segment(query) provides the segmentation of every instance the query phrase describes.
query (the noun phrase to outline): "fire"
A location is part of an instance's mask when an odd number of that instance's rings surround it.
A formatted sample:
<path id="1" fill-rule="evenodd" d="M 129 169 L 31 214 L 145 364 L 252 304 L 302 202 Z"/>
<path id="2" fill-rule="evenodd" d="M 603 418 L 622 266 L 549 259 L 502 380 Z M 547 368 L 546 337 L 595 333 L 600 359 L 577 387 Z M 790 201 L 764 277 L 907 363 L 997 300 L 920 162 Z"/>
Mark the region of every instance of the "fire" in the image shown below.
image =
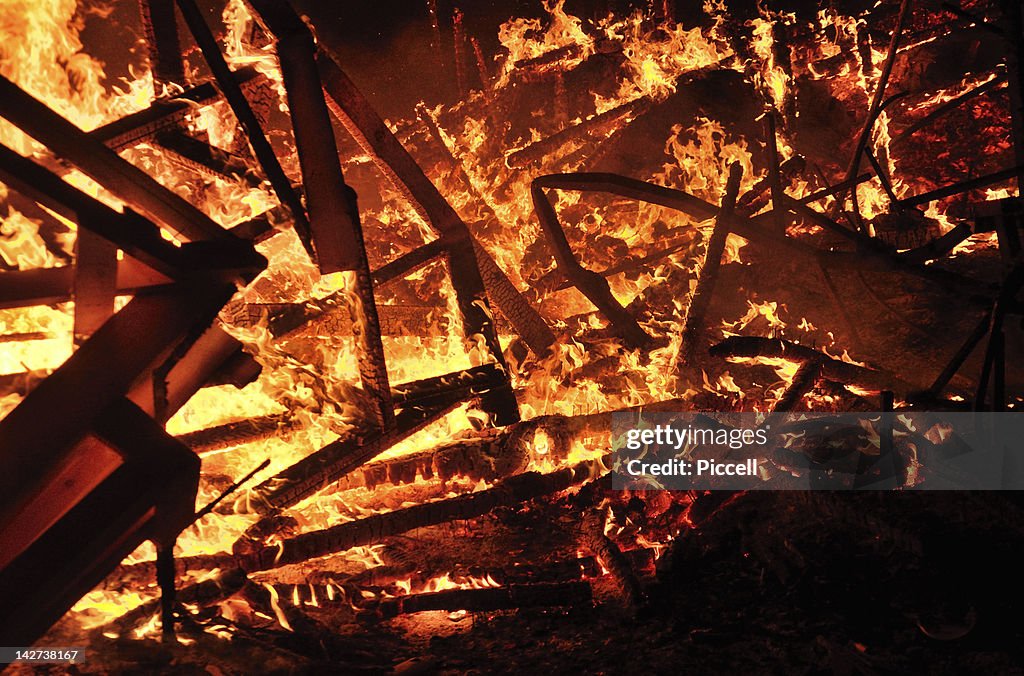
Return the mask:
<path id="1" fill-rule="evenodd" d="M 686 74 L 730 68 L 747 73 L 766 104 L 783 111 L 801 74 L 823 80 L 842 103 L 868 98 L 877 84 L 864 72 L 881 65 L 886 52 L 869 47 L 866 68 L 831 70 L 821 62 L 857 50 L 858 21 L 826 9 L 818 13 L 811 56 L 780 63 L 774 35 L 794 25 L 795 15 L 764 15 L 750 22 L 752 64 L 742 64 L 724 34 L 724 5 L 707 3 L 710 27 L 687 29 L 671 20 L 655 26 L 644 13 L 586 21 L 565 11 L 564 0 L 548 0 L 545 19 L 512 19 L 500 27 L 500 74 L 487 88 L 456 105 L 421 110 L 421 119 L 437 127 L 435 150 L 450 155 L 427 172 L 519 291 L 533 290 L 547 275 L 562 283 L 543 245 L 529 190 L 534 176 L 589 169 L 592 158 L 645 110 L 677 93 Z M 551 196 L 577 257 L 587 269 L 606 272 L 621 261 L 645 260 L 632 269 L 607 274 L 612 295 L 624 305 L 636 304 L 641 326 L 656 339 L 650 350 L 626 350 L 588 300 L 573 287 L 537 293 L 537 305 L 558 335 L 548 354 L 510 357 L 510 373 L 523 419 L 581 415 L 713 394 L 756 408 L 770 406 L 793 383 L 799 364 L 782 358 L 735 359 L 738 364 L 769 366 L 779 379 L 767 385 L 765 401 L 750 402 L 740 372 L 701 370 L 701 377 L 680 374 L 681 337 L 690 298 L 680 293 L 658 311 L 642 308 L 661 285 L 695 289 L 713 222 L 635 200 L 560 190 Z M 200 506 L 218 497 L 225 477 L 239 477 L 268 457 L 271 465 L 253 480 L 260 483 L 350 431 L 361 418 L 355 338 L 324 331 L 285 337 L 274 336 L 266 319 L 244 323 L 225 310 L 218 323 L 246 346 L 263 368 L 259 379 L 241 389 L 223 385 L 200 390 L 166 425 L 176 435 L 261 415 L 289 413 L 296 424 L 281 433 L 203 457 Z M 147 106 L 159 95 L 146 71 L 108 92 L 102 65 L 84 52 L 80 34 L 84 21 L 74 0 L 0 3 L 0 71 L 86 131 Z M 389 378 L 396 385 L 493 361 L 482 335 L 463 337 L 457 297 L 443 262 L 433 262 L 376 291 L 380 308 L 403 306 L 413 297 L 425 307 L 420 324 L 403 335 L 382 336 Z M 701 115 L 674 124 L 642 179 L 720 204 L 733 162 L 743 169 L 741 197 L 766 180 L 757 139 L 743 137 L 718 120 Z M 554 126 L 535 110 L 521 127 L 493 118 L 489 99 L 511 90 L 531 67 L 566 74 L 603 50 L 622 53 L 615 80 Z M 226 228 L 250 220 L 280 205 L 265 183 L 197 175 L 176 164 L 157 143 L 145 143 L 120 152 Z M 323 491 L 286 510 L 303 533 L 433 500 L 486 489 L 486 480 L 417 477 L 412 486 Z M 273 224 L 281 229 L 257 245 L 270 266 L 234 298 L 233 306 L 299 305 L 353 288 L 354 272 L 321 276 L 286 222 Z M 34 339 L 0 343 L 0 375 L 52 371 L 72 354 L 73 303 L 0 311 L 0 334 L 36 334 Z M 384 186 L 379 203 L 364 212 L 372 261 L 392 260 L 435 237 L 430 228 L 399 192 Z M 224 49 L 232 67 L 255 66 L 277 94 L 276 106 L 287 109 L 275 50 L 241 0 L 229 0 L 224 10 Z M 547 473 L 604 456 L 611 440 L 599 434 L 566 440 L 540 426 L 528 439 L 527 470 Z M 63 265 L 63 260 L 42 242 L 39 223 L 12 208 L 0 219 L 0 260 L 20 270 Z M 467 402 L 380 454 L 379 461 L 401 458 L 481 428 L 484 415 Z M 251 515 L 213 513 L 181 535 L 176 552 L 183 556 L 225 552 L 254 521 Z M 719 325 L 720 334 L 784 335 L 791 323 L 785 302 L 748 295 L 744 315 Z M 195 109 L 186 124 L 221 149 L 243 146 L 233 114 L 222 102 Z M 150 599 L 150 595 L 94 592 L 73 609 L 85 627 L 100 626 Z M 885 111 L 878 119 L 869 142 L 901 197 L 914 192 L 892 147 L 897 118 Z M 414 585 L 412 577 L 395 583 L 395 594 L 496 587 L 494 579 L 442 575 Z M 335 599 L 332 584 L 319 598 L 312 586 L 282 599 L 273 584 L 265 583 L 276 621 L 290 630 L 286 609 Z M 890 199 L 876 180 L 857 189 L 858 209 L 868 219 L 891 211 Z M 0 141 L 44 162 L 45 150 L 6 123 L 0 121 Z M 363 547 L 345 552 L 345 561 L 362 570 L 386 565 L 381 547 Z M 939 105 L 988 80 L 980 77 L 917 102 L 922 110 Z M 65 172 L 65 180 L 121 209 L 118 201 L 77 172 Z M 730 234 L 722 264 L 742 264 L 748 241 Z M 947 231 L 953 227 L 944 202 L 932 202 L 925 213 Z M 668 540 L 645 532 L 635 542 L 660 556 Z M 832 329 L 802 317 L 797 329 L 811 339 Z M 664 240 L 679 244 L 674 252 L 649 262 L 643 258 Z M 794 199 L 813 191 L 801 177 L 784 186 Z M 777 139 L 782 160 L 797 155 L 784 129 Z M 147 545 L 131 555 L 133 561 L 153 559 L 155 552 Z M 21 399 L 12 394 L 0 400 L 0 417 Z M 1008 198 L 1014 191 L 990 188 L 985 199 Z M 842 346 L 831 346 L 840 360 L 859 365 Z M 346 170 L 367 164 L 368 157 L 347 157 Z M 74 229 L 59 243 L 65 252 L 73 251 Z M 139 631 L 150 635 L 156 626 L 148 622 Z M 561 143 L 544 142 L 565 132 Z M 993 241 L 979 236 L 969 246 Z M 587 134 L 568 133 L 592 126 Z"/>

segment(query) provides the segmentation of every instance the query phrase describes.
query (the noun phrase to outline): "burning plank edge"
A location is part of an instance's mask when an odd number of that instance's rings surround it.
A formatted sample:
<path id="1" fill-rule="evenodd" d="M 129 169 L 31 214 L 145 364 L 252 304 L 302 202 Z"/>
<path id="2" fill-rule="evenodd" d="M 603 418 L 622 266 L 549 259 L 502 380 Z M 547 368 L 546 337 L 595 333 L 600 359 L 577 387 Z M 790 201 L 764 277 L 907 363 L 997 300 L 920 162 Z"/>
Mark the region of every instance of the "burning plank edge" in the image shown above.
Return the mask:
<path id="1" fill-rule="evenodd" d="M 370 603 L 356 616 L 360 619 L 366 621 L 391 619 L 399 615 L 438 610 L 446 611 L 465 610 L 471 612 L 483 612 L 523 608 L 569 606 L 578 607 L 590 605 L 593 601 L 591 585 L 583 581 L 561 583 L 543 583 L 512 585 L 504 587 L 473 589 L 458 589 L 396 597 Z"/>
<path id="2" fill-rule="evenodd" d="M 608 137 L 614 134 L 622 127 L 620 123 L 624 120 L 641 114 L 649 109 L 651 102 L 644 97 L 623 104 L 603 113 L 594 116 L 574 126 L 565 129 L 513 152 L 506 156 L 506 164 L 513 169 L 527 169 L 538 163 L 546 156 L 556 151 L 567 143 L 583 143 L 589 140 Z"/>

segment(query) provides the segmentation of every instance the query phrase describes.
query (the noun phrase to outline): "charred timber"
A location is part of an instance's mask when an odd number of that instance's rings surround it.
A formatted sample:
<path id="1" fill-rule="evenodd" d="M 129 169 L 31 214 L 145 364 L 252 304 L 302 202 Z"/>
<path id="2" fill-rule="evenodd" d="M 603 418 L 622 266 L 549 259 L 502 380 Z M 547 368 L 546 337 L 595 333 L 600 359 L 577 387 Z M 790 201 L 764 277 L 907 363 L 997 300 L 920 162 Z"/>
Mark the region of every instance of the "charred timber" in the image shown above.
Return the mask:
<path id="1" fill-rule="evenodd" d="M 125 116 L 95 129 L 87 134 L 112 149 L 119 150 L 151 139 L 161 132 L 181 130 L 187 117 L 196 107 L 212 104 L 219 99 L 220 93 L 212 83 L 202 83 L 170 98 L 156 100 L 147 108 Z M 243 90 L 248 90 L 262 83 L 266 79 L 251 66 L 234 72 L 233 77 Z"/>
<path id="2" fill-rule="evenodd" d="M 332 57 L 321 47 L 315 57 L 330 108 L 363 149 L 374 159 L 378 167 L 399 192 L 406 196 L 421 215 L 445 240 L 448 250 L 449 272 L 463 320 L 463 330 L 467 338 L 480 333 L 497 362 L 503 363 L 502 351 L 488 307 L 486 292 L 466 225 L 397 139 L 381 118 Z"/>
<path id="3" fill-rule="evenodd" d="M 290 413 L 272 414 L 223 424 L 179 435 L 176 438 L 201 456 L 215 451 L 269 438 L 289 429 L 295 424 Z"/>
<path id="4" fill-rule="evenodd" d="M 822 372 L 821 358 L 811 358 L 801 364 L 795 374 L 791 383 L 785 390 L 780 398 L 773 407 L 773 412 L 791 412 L 796 409 L 802 399 L 815 387 Z"/>
<path id="5" fill-rule="evenodd" d="M 531 189 L 533 204 L 543 231 L 553 250 L 559 268 L 574 285 L 594 304 L 613 326 L 617 335 L 631 348 L 641 348 L 651 344 L 651 336 L 646 333 L 636 320 L 619 302 L 612 294 L 608 281 L 599 274 L 583 267 L 571 247 L 560 223 L 554 207 L 545 192 L 545 187 L 540 178 L 533 182 Z"/>
<path id="6" fill-rule="evenodd" d="M 320 274 L 352 272 L 353 283 L 343 290 L 356 331 L 357 359 L 362 386 L 377 403 L 371 417 L 380 428 L 387 429 L 394 425 L 394 408 L 390 392 L 378 317 L 355 192 L 344 180 L 330 116 L 317 70 L 313 38 L 308 28 L 283 0 L 252 0 L 252 5 L 277 39 L 277 48 L 306 195 L 306 202 Z"/>
<path id="7" fill-rule="evenodd" d="M 387 431 L 357 427 L 354 431 L 323 447 L 258 486 L 249 493 L 247 502 L 250 509 L 263 516 L 271 515 L 317 492 L 404 438 L 419 430 L 449 410 L 451 404 L 423 408 L 412 406 L 399 410 L 394 428 Z"/>
<path id="8" fill-rule="evenodd" d="M 815 349 L 785 340 L 746 336 L 733 336 L 712 347 L 710 353 L 713 357 L 734 358 L 780 358 L 800 363 L 816 360 L 821 360 L 821 378 L 827 380 L 868 390 L 879 392 L 893 388 L 898 381 L 886 373 L 832 358 Z"/>
<path id="9" fill-rule="evenodd" d="M 691 361 L 696 352 L 698 339 L 704 328 L 705 319 L 712 297 L 729 233 L 729 224 L 735 208 L 742 176 L 742 168 L 739 163 L 733 163 L 730 167 L 728 181 L 720 212 L 716 219 L 715 226 L 707 245 L 705 259 L 688 309 L 683 332 L 683 353 L 687 362 Z"/>
<path id="10" fill-rule="evenodd" d="M 163 85 L 172 84 L 182 85 L 185 81 L 185 74 L 181 48 L 177 31 L 177 23 L 174 11 L 174 0 L 140 0 L 139 4 L 143 27 L 149 54 L 149 58 L 155 83 Z"/>
<path id="11" fill-rule="evenodd" d="M 476 238 L 473 239 L 474 251 L 489 300 L 499 309 L 530 349 L 539 355 L 545 355 L 555 340 L 553 333 L 543 319 L 512 283 Z M 478 207 L 490 227 L 494 227 L 499 221 L 498 217 L 479 193 L 468 176 L 461 161 L 453 155 L 436 123 L 428 110 L 421 106 L 417 108 L 419 118 L 425 125 L 456 175 L 461 181 L 465 189 L 477 198 Z"/>
<path id="12" fill-rule="evenodd" d="M 220 48 L 201 11 L 193 0 L 175 0 L 181 13 L 228 103 L 245 132 L 251 148 L 281 203 L 287 206 L 291 212 L 294 229 L 309 254 L 313 255 L 309 224 L 305 209 L 282 168 L 248 100 L 221 52 Z"/>
<path id="13" fill-rule="evenodd" d="M 378 542 L 384 538 L 424 527 L 456 520 L 466 520 L 484 515 L 498 507 L 517 505 L 532 499 L 564 490 L 588 479 L 595 473 L 604 471 L 600 460 L 582 463 L 548 474 L 531 472 L 509 478 L 489 489 L 436 502 L 422 504 L 342 524 L 323 530 L 298 535 L 239 558 L 242 567 L 247 571 L 266 570 L 315 558 Z"/>
<path id="14" fill-rule="evenodd" d="M 492 588 L 472 589 L 459 589 L 397 597 L 378 601 L 360 612 L 359 617 L 364 620 L 393 618 L 403 614 L 442 610 L 448 611 L 461 610 L 480 612 L 533 607 L 574 606 L 588 606 L 592 601 L 592 592 L 589 583 L 580 581 L 563 583 L 542 583 Z"/>
<path id="15" fill-rule="evenodd" d="M 633 607 L 644 603 L 644 592 L 628 560 L 617 544 L 605 535 L 606 512 L 595 507 L 586 510 L 580 521 L 580 544 L 592 553 L 603 568 L 608 571 L 620 595 L 628 607 Z"/>

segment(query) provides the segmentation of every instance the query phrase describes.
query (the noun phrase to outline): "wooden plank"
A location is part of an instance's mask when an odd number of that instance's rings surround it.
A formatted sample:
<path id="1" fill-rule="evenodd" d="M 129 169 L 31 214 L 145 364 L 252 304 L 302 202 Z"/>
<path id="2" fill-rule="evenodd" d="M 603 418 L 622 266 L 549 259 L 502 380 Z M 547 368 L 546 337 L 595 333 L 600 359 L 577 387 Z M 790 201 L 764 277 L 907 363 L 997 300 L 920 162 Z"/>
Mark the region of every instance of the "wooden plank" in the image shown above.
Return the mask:
<path id="1" fill-rule="evenodd" d="M 181 46 L 178 38 L 177 23 L 174 10 L 174 0 L 139 0 L 140 13 L 149 53 L 149 59 L 156 85 L 176 84 L 180 85 L 185 83 L 185 74 Z"/>
<path id="2" fill-rule="evenodd" d="M 118 264 L 117 257 L 117 246 L 86 228 L 81 228 L 76 237 L 76 257 L 74 277 L 74 290 L 75 310 L 73 336 L 76 344 L 80 344 L 97 330 L 114 312 L 114 304 L 117 287 Z"/>
<path id="3" fill-rule="evenodd" d="M 0 273 L 0 309 L 38 305 L 47 305 L 67 301 L 72 297 L 75 271 L 73 265 L 54 268 L 44 268 Z M 143 288 L 171 284 L 171 279 L 155 271 L 132 258 L 126 258 L 117 262 L 116 295 L 133 294 Z"/>
<path id="4" fill-rule="evenodd" d="M 233 284 L 199 282 L 159 293 L 140 294 L 106 323 L 48 378 L 37 386 L 0 424 L 0 528 L 12 521 L 37 490 L 56 475 L 74 447 L 84 436 L 107 407 L 144 379 L 176 348 L 180 349 L 195 339 L 236 290 Z"/>

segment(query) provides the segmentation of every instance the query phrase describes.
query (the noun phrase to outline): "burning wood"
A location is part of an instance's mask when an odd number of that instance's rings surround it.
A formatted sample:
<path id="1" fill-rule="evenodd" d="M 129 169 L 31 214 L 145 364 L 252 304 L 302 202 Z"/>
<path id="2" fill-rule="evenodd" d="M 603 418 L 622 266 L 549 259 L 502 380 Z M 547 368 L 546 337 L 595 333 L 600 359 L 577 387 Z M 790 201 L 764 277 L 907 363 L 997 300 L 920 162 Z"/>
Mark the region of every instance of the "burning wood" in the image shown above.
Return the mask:
<path id="1" fill-rule="evenodd" d="M 590 604 L 592 599 L 590 585 L 584 581 L 564 583 L 542 583 L 491 588 L 451 590 L 397 597 L 369 604 L 358 616 L 363 619 L 389 619 L 401 615 L 435 610 L 481 612 L 522 608 L 560 606 L 582 606 Z"/>
<path id="2" fill-rule="evenodd" d="M 159 627 L 175 656 L 230 636 L 330 669 L 367 633 L 355 618 L 436 633 L 424 611 L 451 611 L 453 644 L 480 629 L 456 622 L 468 611 L 522 634 L 523 617 L 544 617 L 564 646 L 618 629 L 621 615 L 672 620 L 698 644 L 709 636 L 682 608 L 705 599 L 693 580 L 717 590 L 699 615 L 713 617 L 750 571 L 730 561 L 737 580 L 712 579 L 736 546 L 771 575 L 757 583 L 786 589 L 816 583 L 813 527 L 794 526 L 809 506 L 884 540 L 917 527 L 890 524 L 815 499 L 750 497 L 610 489 L 616 424 L 627 413 L 692 410 L 838 412 L 878 407 L 886 420 L 925 407 L 1005 411 L 1019 408 L 1020 208 L 1013 187 L 1021 177 L 1020 9 L 1013 3 L 882 2 L 865 9 L 841 1 L 826 9 L 649 2 L 630 15 L 604 2 L 585 2 L 595 20 L 572 16 L 561 1 L 544 4 L 545 20 L 500 16 L 497 55 L 482 28 L 503 10 L 425 4 L 422 29 L 434 45 L 407 93 L 392 59 L 419 53 L 364 48 L 384 63 L 368 71 L 330 11 L 303 0 L 228 1 L 220 23 L 194 0 L 143 0 L 129 21 L 146 42 L 125 93 L 104 90 L 110 74 L 79 48 L 83 18 L 56 7 L 1 9 L 0 201 L 0 529 L 8 546 L 0 555 L 0 628 L 7 644 L 32 643 L 99 578 L 115 569 L 49 636 L 80 633 L 93 645 L 145 643 Z M 911 477 L 940 446 L 936 429 L 900 436 L 884 425 L 860 463 Z M 943 633 L 927 610 L 901 608 L 929 636 Z M 764 622 L 789 637 L 800 623 L 782 611 Z M 596 605 L 609 611 L 565 618 L 547 609 Z M 159 543 L 116 566 L 147 536 Z M 178 35 L 176 12 L 192 36 Z"/>

